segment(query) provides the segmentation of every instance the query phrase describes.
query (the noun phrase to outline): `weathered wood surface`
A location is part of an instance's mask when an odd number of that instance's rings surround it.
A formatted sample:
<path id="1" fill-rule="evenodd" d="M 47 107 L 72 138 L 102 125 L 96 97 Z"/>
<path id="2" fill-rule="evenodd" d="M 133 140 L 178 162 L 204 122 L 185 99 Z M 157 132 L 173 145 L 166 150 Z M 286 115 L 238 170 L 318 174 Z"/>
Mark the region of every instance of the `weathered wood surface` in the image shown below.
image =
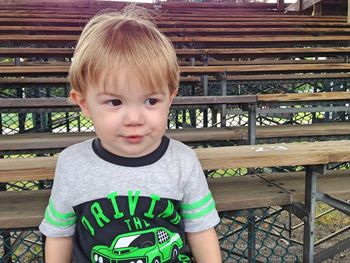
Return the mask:
<path id="1" fill-rule="evenodd" d="M 263 64 L 259 65 L 246 65 L 224 66 L 181 66 L 180 68 L 181 74 L 213 74 L 220 73 L 237 74 L 248 73 L 252 74 L 267 73 L 275 73 L 279 72 L 284 73 L 323 72 L 336 72 L 334 71 L 349 73 L 350 69 L 350 63 L 326 63 L 322 64 L 316 63 L 318 64 L 299 64 L 293 65 L 289 64 L 267 65 Z M 63 74 L 67 75 L 69 70 L 69 66 L 4 66 L 0 67 L 0 75 L 38 75 L 49 74 L 53 75 L 58 74 Z"/>
<path id="2" fill-rule="evenodd" d="M 218 17 L 210 18 L 210 16 L 203 18 L 194 18 L 182 17 L 176 18 L 174 14 L 170 20 L 169 17 L 164 17 L 164 20 L 159 19 L 155 21 L 156 25 L 161 28 L 173 26 L 182 27 L 244 27 L 250 26 L 251 27 L 257 26 L 258 27 L 264 26 L 269 27 L 276 27 L 277 22 L 279 27 L 294 27 L 298 26 L 309 27 L 347 27 L 348 25 L 344 19 L 344 17 L 335 18 L 327 17 L 323 19 L 321 18 L 310 18 L 310 16 L 306 16 L 305 19 L 296 17 L 294 18 L 277 17 L 271 16 L 270 17 L 250 18 L 245 17 L 239 18 L 222 18 Z M 67 18 L 54 17 L 8 17 L 0 16 L 0 23 L 3 25 L 19 25 L 23 26 L 34 25 L 79 26 L 84 25 L 88 22 L 89 18 L 80 17 L 82 18 L 66 17 Z"/>
<path id="3" fill-rule="evenodd" d="M 232 44 L 253 43 L 257 44 L 266 43 L 299 43 L 306 42 L 304 43 L 314 42 L 318 43 L 329 42 L 337 42 L 341 41 L 345 42 L 350 41 L 350 36 L 348 35 L 304 36 L 297 35 L 283 36 L 270 35 L 264 36 L 266 35 L 248 36 L 241 37 L 204 37 L 200 36 L 194 37 L 168 37 L 174 43 L 209 43 L 213 44 L 218 43 L 228 43 Z M 61 43 L 76 44 L 79 38 L 79 35 L 42 35 L 9 34 L 0 35 L 0 42 L 6 42 L 10 41 L 24 43 L 49 43 L 56 42 Z"/>
<path id="4" fill-rule="evenodd" d="M 65 84 L 69 85 L 69 81 L 67 77 L 32 77 L 34 78 L 28 77 L 19 78 L 15 77 L 11 77 L 9 78 L 0 78 L 0 84 L 2 83 L 13 84 L 54 84 L 52 83 L 61 84 Z M 196 82 L 200 81 L 200 77 L 196 76 L 198 77 L 180 77 L 180 82 Z M 347 74 L 345 74 L 336 74 L 338 75 L 333 77 L 340 78 L 345 76 L 342 76 Z M 40 86 L 33 86 L 30 88 L 40 88 Z M 53 89 L 56 86 L 52 86 Z M 0 90 L 2 88 L 0 85 Z M 322 78 L 322 76 L 319 77 Z"/>
<path id="5" fill-rule="evenodd" d="M 346 100 L 350 102 L 350 92 L 327 92 L 323 93 L 322 92 L 318 93 L 304 93 L 282 94 L 261 94 L 257 95 L 257 99 L 259 103 L 264 103 L 264 102 L 268 103 L 275 102 L 288 102 L 309 101 L 323 101 L 328 100 L 326 101 L 337 100 Z"/>
<path id="6" fill-rule="evenodd" d="M 37 227 L 40 223 L 44 216 L 44 212 L 46 207 L 48 203 L 50 192 L 49 190 L 41 190 L 39 191 L 21 191 L 20 193 L 16 191 L 4 191 L 0 192 L 0 228 L 10 228 L 33 227 Z"/>
<path id="7" fill-rule="evenodd" d="M 314 142 L 300 143 L 266 144 L 251 146 L 252 145 L 219 147 L 195 149 L 204 170 L 236 168 L 261 167 L 284 166 L 309 165 L 326 164 L 334 162 L 345 162 L 350 161 L 350 140 L 342 140 L 338 141 Z M 46 179 L 53 178 L 57 157 L 34 157 L 36 158 L 12 159 L 0 159 L 0 182 Z"/>
<path id="8" fill-rule="evenodd" d="M 73 104 L 66 98 L 7 98 L 5 99 L 0 99 L 0 109 L 24 109 L 47 108 L 58 108 L 63 107 L 68 108 L 72 108 L 78 107 Z M 257 101 L 256 95 L 239 95 L 235 96 L 193 96 L 175 97 L 172 103 L 173 106 L 188 105 L 195 105 L 228 104 L 242 104 L 256 103 Z"/>
<path id="9" fill-rule="evenodd" d="M 350 199 L 350 170 L 345 169 L 343 170 L 326 171 L 325 175 L 321 176 L 318 176 L 317 185 L 317 190 L 321 192 L 326 193 L 334 197 L 346 200 Z M 292 202 L 304 202 L 305 198 L 305 172 L 298 172 L 296 173 L 290 173 L 262 174 L 258 176 L 270 182 L 275 186 L 279 186 L 284 189 L 284 191 L 291 194 Z"/>
<path id="10" fill-rule="evenodd" d="M 219 211 L 237 210 L 239 209 L 257 207 L 265 207 L 273 205 L 277 205 L 290 204 L 290 194 L 283 192 L 278 186 L 272 186 L 264 180 L 258 177 L 249 175 L 239 178 L 221 178 L 218 180 L 209 180 L 209 186 L 216 201 L 216 206 Z M 6 228 L 29 227 L 38 226 L 43 218 L 45 209 L 48 203 L 50 190 L 41 190 L 39 191 L 5 192 L 0 192 L 0 228 Z M 233 193 L 232 189 L 236 189 Z"/>
<path id="11" fill-rule="evenodd" d="M 180 27 L 174 28 L 159 28 L 160 31 L 167 35 L 174 33 L 182 33 L 186 35 L 208 35 L 206 34 L 213 35 L 212 34 L 216 35 L 231 34 L 235 35 L 240 34 L 240 35 L 245 34 L 254 35 L 263 33 L 272 35 L 277 34 L 284 35 L 293 33 L 300 34 L 312 34 L 343 33 L 350 33 L 350 28 L 344 27 L 291 27 L 256 27 L 256 25 L 251 25 L 251 27 L 239 28 L 225 28 L 215 27 L 189 28 L 185 27 L 185 28 Z M 23 32 L 31 32 L 50 35 L 49 34 L 63 33 L 72 32 L 70 33 L 80 34 L 84 27 L 78 26 L 50 26 L 34 25 L 30 26 L 26 25 L 12 25 L 8 26 L 0 25 L 0 32 L 5 32 L 13 34 Z M 244 21 L 250 21 L 247 17 Z M 168 21 L 173 20 L 169 18 Z M 220 20 L 228 21 L 224 19 Z M 195 19 L 191 19 L 192 21 Z M 69 23 L 69 19 L 67 22 Z"/>
<path id="12" fill-rule="evenodd" d="M 324 73 L 320 74 L 314 73 L 306 73 L 302 74 L 267 74 L 263 75 L 259 74 L 249 75 L 235 75 L 227 76 L 227 80 L 236 81 L 256 81 L 257 79 L 262 80 L 304 80 L 313 79 L 317 80 L 322 79 L 345 79 L 350 78 L 350 73 Z M 15 77 L 9 77 L 7 78 L 0 78 L 0 84 L 50 84 L 54 83 L 61 84 L 67 84 L 68 86 L 69 80 L 65 77 L 23 77 L 19 78 Z M 180 77 L 180 82 L 197 82 L 201 81 L 200 76 L 195 76 L 191 77 Z M 208 81 L 217 81 L 217 78 L 212 76 L 208 76 Z M 0 86 L 0 88 L 11 88 L 8 86 Z M 34 86 L 33 88 L 37 88 L 40 86 Z"/>
<path id="13" fill-rule="evenodd" d="M 273 145 L 239 146 L 223 147 L 219 147 L 200 149 L 196 149 L 197 154 L 202 164 L 204 169 L 222 169 L 247 167 L 261 167 L 284 166 L 309 165 L 325 164 L 333 162 L 343 162 L 350 161 L 350 140 L 342 140 L 340 141 L 314 142 L 277 144 Z"/>
<path id="14" fill-rule="evenodd" d="M 246 104 L 259 103 L 263 104 L 267 103 L 284 102 L 307 102 L 330 101 L 350 101 L 350 92 L 320 92 L 316 93 L 284 93 L 249 95 L 221 96 L 193 96 L 175 97 L 172 104 L 173 106 L 188 105 L 200 105 L 223 104 Z M 64 108 L 77 107 L 66 98 L 8 98 L 4 99 L 0 99 L 0 109 L 24 109 L 47 108 L 55 108 L 66 107 Z"/>
<path id="15" fill-rule="evenodd" d="M 63 149 L 73 144 L 81 142 L 95 137 L 95 133 L 91 132 L 82 132 L 80 133 L 42 133 L 6 135 L 0 136 L 0 151 L 24 151 L 58 149 Z M 340 136 L 350 135 L 350 123 L 317 123 L 319 124 L 297 125 L 256 126 L 256 138 L 258 139 L 295 137 Z M 199 128 L 171 129 L 166 131 L 166 135 L 174 139 L 184 142 L 221 141 L 232 140 L 248 140 L 248 127 L 223 127 L 221 128 Z"/>
<path id="16" fill-rule="evenodd" d="M 300 202 L 304 201 L 304 194 L 305 176 L 303 172 L 295 173 L 262 174 L 254 175 L 248 175 L 239 177 L 209 178 L 208 183 L 214 197 L 218 211 L 228 211 L 252 208 L 291 204 L 295 202 Z M 45 209 L 48 203 L 50 190 L 41 190 L 37 191 L 5 192 L 0 192 L 0 228 L 37 227 L 43 218 Z M 350 198 L 350 180 L 349 171 L 345 170 L 327 171 L 326 175 L 319 178 L 318 183 L 318 190 L 335 197 L 340 198 L 345 200 Z"/>
<path id="17" fill-rule="evenodd" d="M 331 55 L 333 56 L 338 55 L 343 55 L 350 54 L 350 47 L 323 47 L 301 48 L 294 48 L 292 47 L 288 48 L 284 47 L 276 48 L 272 47 L 270 48 L 224 48 L 190 49 L 176 49 L 176 53 L 178 57 L 199 57 L 203 55 L 231 57 L 254 56 L 273 56 L 296 55 L 303 55 L 307 56 L 324 55 L 322 56 Z M 23 57 L 38 56 L 72 56 L 74 49 L 70 48 L 52 48 L 18 47 L 0 47 L 0 55 L 8 57 L 15 56 Z"/>

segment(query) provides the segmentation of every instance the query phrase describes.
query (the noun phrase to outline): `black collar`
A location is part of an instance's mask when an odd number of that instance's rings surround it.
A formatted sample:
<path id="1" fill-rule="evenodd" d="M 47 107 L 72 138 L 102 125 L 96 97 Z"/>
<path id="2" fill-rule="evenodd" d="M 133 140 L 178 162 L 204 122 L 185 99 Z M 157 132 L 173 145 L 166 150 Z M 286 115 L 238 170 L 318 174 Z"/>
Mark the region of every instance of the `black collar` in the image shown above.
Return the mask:
<path id="1" fill-rule="evenodd" d="M 160 145 L 152 152 L 144 156 L 140 157 L 126 157 L 115 155 L 111 153 L 102 147 L 100 139 L 97 138 L 93 140 L 92 145 L 93 150 L 99 157 L 108 162 L 118 165 L 130 167 L 137 167 L 149 165 L 154 163 L 158 161 L 165 153 L 168 147 L 170 139 L 163 135 Z"/>

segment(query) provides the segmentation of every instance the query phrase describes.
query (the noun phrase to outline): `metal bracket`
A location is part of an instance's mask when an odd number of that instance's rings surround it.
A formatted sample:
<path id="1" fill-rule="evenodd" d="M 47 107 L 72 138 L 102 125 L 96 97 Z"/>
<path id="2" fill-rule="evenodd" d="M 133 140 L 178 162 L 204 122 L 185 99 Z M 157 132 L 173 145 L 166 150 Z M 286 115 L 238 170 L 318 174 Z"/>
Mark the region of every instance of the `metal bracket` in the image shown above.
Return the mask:
<path id="1" fill-rule="evenodd" d="M 307 166 L 307 169 L 311 169 L 309 170 L 316 173 L 321 176 L 325 174 L 326 169 L 326 165 L 311 165 Z"/>
<path id="2" fill-rule="evenodd" d="M 346 202 L 336 198 L 332 197 L 327 194 L 321 192 L 317 192 L 316 197 L 316 199 L 325 203 L 335 208 L 345 214 L 349 216 L 350 216 L 350 203 Z"/>
<path id="3" fill-rule="evenodd" d="M 290 212 L 300 219 L 305 222 L 307 219 L 308 213 L 305 208 L 304 204 L 300 203 L 294 203 L 290 205 L 287 205 L 283 206 L 283 210 L 284 209 L 289 212 Z"/>

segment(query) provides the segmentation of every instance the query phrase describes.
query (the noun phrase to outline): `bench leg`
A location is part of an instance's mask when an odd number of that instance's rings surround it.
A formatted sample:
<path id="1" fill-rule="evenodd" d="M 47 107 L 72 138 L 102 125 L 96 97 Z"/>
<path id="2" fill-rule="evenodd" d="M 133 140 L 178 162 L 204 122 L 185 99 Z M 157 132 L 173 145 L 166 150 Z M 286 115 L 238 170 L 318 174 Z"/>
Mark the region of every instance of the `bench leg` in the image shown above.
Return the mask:
<path id="1" fill-rule="evenodd" d="M 255 221 L 255 217 L 254 215 L 250 215 L 249 217 L 248 215 L 248 263 L 256 263 L 255 258 L 256 250 L 255 252 L 256 238 L 256 232 L 255 228 L 256 226 Z"/>
<path id="2" fill-rule="evenodd" d="M 317 187 L 317 174 L 322 174 L 325 167 L 324 164 L 320 166 L 306 166 L 305 191 L 305 207 L 306 215 L 304 228 L 304 232 L 303 263 L 314 263 L 314 250 L 315 228 L 315 219 L 316 205 Z"/>

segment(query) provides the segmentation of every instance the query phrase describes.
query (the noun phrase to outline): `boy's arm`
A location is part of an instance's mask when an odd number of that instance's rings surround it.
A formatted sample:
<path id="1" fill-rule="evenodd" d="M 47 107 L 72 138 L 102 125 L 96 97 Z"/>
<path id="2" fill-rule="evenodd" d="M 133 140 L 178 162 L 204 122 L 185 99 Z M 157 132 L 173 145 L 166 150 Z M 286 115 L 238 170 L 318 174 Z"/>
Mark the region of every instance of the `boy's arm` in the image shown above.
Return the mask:
<path id="1" fill-rule="evenodd" d="M 45 262 L 48 263 L 71 263 L 72 261 L 73 239 L 73 237 L 59 237 L 55 238 L 51 237 L 47 237 L 46 239 L 45 246 Z"/>
<path id="2" fill-rule="evenodd" d="M 196 263 L 222 263 L 221 255 L 218 240 L 217 235 L 214 228 L 209 229 L 204 231 L 193 233 L 186 233 L 189 244 L 193 255 L 195 259 Z"/>

